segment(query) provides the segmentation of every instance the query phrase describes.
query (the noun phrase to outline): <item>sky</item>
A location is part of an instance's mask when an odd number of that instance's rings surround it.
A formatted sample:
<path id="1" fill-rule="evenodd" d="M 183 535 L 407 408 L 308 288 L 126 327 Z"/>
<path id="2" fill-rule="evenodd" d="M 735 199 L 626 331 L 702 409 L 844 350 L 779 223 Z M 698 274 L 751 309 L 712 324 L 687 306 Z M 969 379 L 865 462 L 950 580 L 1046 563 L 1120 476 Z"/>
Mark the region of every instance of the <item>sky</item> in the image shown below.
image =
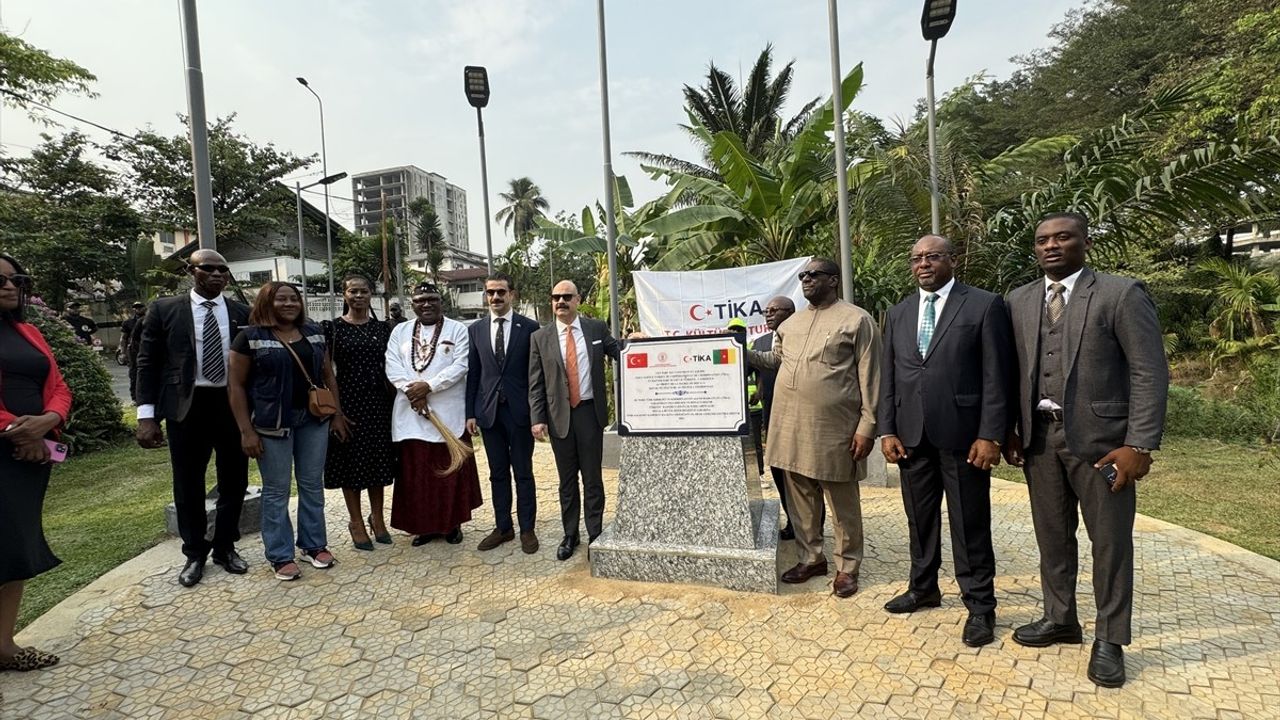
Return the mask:
<path id="1" fill-rule="evenodd" d="M 205 0 L 197 9 L 208 118 L 236 113 L 236 129 L 254 140 L 304 155 L 321 151 L 317 102 L 294 78 L 303 75 L 324 100 L 328 171 L 353 173 L 409 163 L 440 174 L 467 191 L 471 249 L 484 253 L 484 218 L 475 113 L 462 94 L 462 67 L 486 65 L 493 94 L 484 114 L 492 213 L 510 179 L 527 176 L 537 182 L 553 209 L 576 213 L 604 194 L 596 3 L 586 0 Z M 827 3 L 816 0 L 616 0 L 605 2 L 613 171 L 628 178 L 639 205 L 663 192 L 624 152 L 638 150 L 698 158 L 679 126 L 684 119 L 682 86 L 701 84 L 710 62 L 741 79 L 768 42 L 774 46 L 775 70 L 795 59 L 791 110 L 832 90 Z M 177 115 L 187 111 L 179 0 L 0 0 L 0 26 L 30 43 L 83 65 L 97 76 L 94 98 L 63 96 L 53 106 L 127 133 L 146 126 L 167 135 L 182 131 Z M 866 86 L 851 106 L 890 121 L 909 118 L 923 93 L 927 46 L 918 29 L 921 3 L 902 0 L 838 2 L 841 74 L 863 61 Z M 1048 30 L 1083 0 L 973 0 L 958 3 L 957 20 L 939 47 L 935 82 L 938 97 L 973 75 L 1008 76 L 1015 67 L 1010 58 L 1046 47 Z M 0 148 L 10 156 L 27 154 L 43 130 L 15 109 L 0 109 Z M 350 183 L 343 180 L 330 191 L 334 218 L 351 228 Z M 495 255 L 510 242 L 497 222 L 492 226 Z M 320 177 L 320 163 L 297 174 L 304 184 Z M 105 132 L 82 127 L 92 139 L 109 140 Z"/>

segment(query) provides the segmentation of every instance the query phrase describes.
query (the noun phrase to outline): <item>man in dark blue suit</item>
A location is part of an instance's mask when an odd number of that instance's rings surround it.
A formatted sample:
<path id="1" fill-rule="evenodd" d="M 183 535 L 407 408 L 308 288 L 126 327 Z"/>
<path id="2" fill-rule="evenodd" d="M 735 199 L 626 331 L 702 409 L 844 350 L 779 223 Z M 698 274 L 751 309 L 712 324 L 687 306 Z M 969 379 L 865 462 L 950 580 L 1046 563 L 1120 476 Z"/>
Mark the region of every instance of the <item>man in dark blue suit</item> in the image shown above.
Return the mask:
<path id="1" fill-rule="evenodd" d="M 1005 305 L 999 296 L 958 282 L 953 278 L 954 248 L 946 238 L 930 234 L 920 239 L 911 249 L 910 264 L 919 289 L 889 311 L 885 324 L 878 419 L 885 459 L 898 465 L 910 539 L 911 570 L 908 590 L 884 605 L 890 613 L 907 613 L 941 604 L 937 575 L 941 562 L 941 502 L 946 496 L 956 577 L 968 615 L 961 641 L 974 648 L 993 641 L 996 600 L 994 592 L 995 560 L 992 544 L 990 514 L 990 468 L 998 462 L 1010 415 L 1010 379 L 1013 359 L 1012 332 Z"/>
<path id="2" fill-rule="evenodd" d="M 536 499 L 532 460 L 534 441 L 531 431 L 528 379 L 530 336 L 539 326 L 535 320 L 513 312 L 516 290 L 513 278 L 497 272 L 485 280 L 485 296 L 490 308 L 489 316 L 469 326 L 469 351 L 466 402 L 467 429 L 473 435 L 483 432 L 484 446 L 490 469 L 491 491 L 497 527 L 477 545 L 480 551 L 490 550 L 515 538 L 512 520 L 512 475 L 514 470 L 516 505 L 522 551 L 529 554 L 537 552 L 539 544 L 534 528 L 536 516 Z"/>

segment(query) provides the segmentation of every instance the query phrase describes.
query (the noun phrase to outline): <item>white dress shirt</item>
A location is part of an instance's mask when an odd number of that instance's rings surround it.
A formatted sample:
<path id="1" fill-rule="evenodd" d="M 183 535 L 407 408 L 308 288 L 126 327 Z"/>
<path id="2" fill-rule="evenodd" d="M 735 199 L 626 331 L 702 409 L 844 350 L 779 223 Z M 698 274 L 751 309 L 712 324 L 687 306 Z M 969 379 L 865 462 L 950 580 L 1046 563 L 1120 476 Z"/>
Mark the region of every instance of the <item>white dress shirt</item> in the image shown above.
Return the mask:
<path id="1" fill-rule="evenodd" d="M 947 299 L 955 283 L 954 277 L 943 286 L 935 291 L 938 297 L 934 302 L 935 316 L 935 332 L 936 334 L 937 322 L 942 316 L 943 309 Z M 919 337 L 920 331 L 923 326 L 926 304 L 926 298 L 930 293 L 922 288 L 918 288 L 917 338 Z"/>
<path id="2" fill-rule="evenodd" d="M 511 336 L 514 311 L 510 308 L 505 315 L 498 316 L 491 313 L 489 326 L 491 345 L 496 355 L 497 347 L 496 338 L 499 325 L 497 321 L 500 318 L 506 321 L 502 324 L 504 335 L 504 343 L 503 348 L 504 354 L 509 348 Z"/>
<path id="3" fill-rule="evenodd" d="M 230 329 L 229 316 L 225 298 L 220 294 L 214 298 L 205 298 L 193 290 L 189 293 L 193 323 L 193 337 L 195 361 L 196 365 L 194 380 L 194 387 L 226 387 L 226 379 L 229 375 Z M 211 309 L 219 325 L 224 365 L 224 380 L 216 385 L 208 380 L 203 373 L 203 354 L 204 347 L 203 332 L 205 316 Z M 155 418 L 155 404 L 143 404 L 138 407 L 137 416 L 139 420 Z M 204 307 L 203 303 L 211 300 L 215 306 L 210 309 Z"/>
<path id="4" fill-rule="evenodd" d="M 580 395 L 581 400 L 593 399 L 593 389 L 591 379 L 591 367 L 587 341 L 583 335 L 580 318 L 575 316 L 571 325 L 573 329 L 576 352 Z M 561 356 L 567 370 L 568 366 L 566 350 L 567 325 L 557 319 L 556 324 L 559 340 L 559 345 Z"/>
<path id="5" fill-rule="evenodd" d="M 1052 294 L 1050 286 L 1055 282 L 1059 282 L 1064 286 L 1063 297 L 1064 307 L 1069 303 L 1073 290 L 1074 286 L 1083 272 L 1083 267 L 1071 275 L 1059 281 L 1052 280 L 1046 276 L 1044 279 L 1045 287 L 1044 303 L 1046 307 Z M 1037 410 L 1062 410 L 1061 405 L 1047 398 L 1041 398 L 1037 406 Z"/>

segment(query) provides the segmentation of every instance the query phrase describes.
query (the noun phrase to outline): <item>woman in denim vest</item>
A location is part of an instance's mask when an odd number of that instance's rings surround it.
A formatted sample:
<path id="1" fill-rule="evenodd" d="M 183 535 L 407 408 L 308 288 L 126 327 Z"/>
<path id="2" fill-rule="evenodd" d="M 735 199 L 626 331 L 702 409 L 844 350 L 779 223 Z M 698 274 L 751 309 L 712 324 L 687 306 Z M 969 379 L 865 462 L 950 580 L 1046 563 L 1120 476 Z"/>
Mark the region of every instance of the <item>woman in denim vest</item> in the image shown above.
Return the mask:
<path id="1" fill-rule="evenodd" d="M 262 479 L 262 535 L 267 559 L 279 580 L 288 581 L 300 578 L 299 565 L 295 562 L 293 529 L 288 514 L 291 475 L 296 475 L 298 490 L 298 526 L 296 543 L 305 557 L 315 568 L 328 569 L 336 562 L 327 547 L 324 507 L 323 474 L 330 431 L 344 442 L 348 436 L 346 419 L 340 411 L 330 419 L 313 416 L 309 408 L 309 393 L 313 384 L 329 388 L 337 402 L 338 389 L 320 325 L 307 322 L 301 296 L 292 284 L 277 281 L 264 284 L 257 296 L 246 328 L 233 340 L 228 388 L 231 406 L 241 433 L 241 444 L 248 457 L 256 458 Z"/>

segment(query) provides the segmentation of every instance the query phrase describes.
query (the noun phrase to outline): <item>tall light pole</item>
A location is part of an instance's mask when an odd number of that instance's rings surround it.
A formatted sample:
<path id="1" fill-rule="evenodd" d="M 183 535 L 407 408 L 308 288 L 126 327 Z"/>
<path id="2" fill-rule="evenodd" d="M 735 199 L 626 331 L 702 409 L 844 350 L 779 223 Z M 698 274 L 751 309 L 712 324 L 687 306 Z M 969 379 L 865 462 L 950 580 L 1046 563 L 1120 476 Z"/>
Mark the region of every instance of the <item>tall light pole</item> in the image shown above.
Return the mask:
<path id="1" fill-rule="evenodd" d="M 330 318 L 334 316 L 334 310 L 336 302 L 333 262 L 333 250 L 331 229 L 328 184 L 324 185 L 324 206 L 328 272 L 328 291 L 330 299 Z M 317 100 L 319 107 L 320 130 L 322 149 L 322 175 L 327 177 L 327 153 L 325 141 L 325 125 L 322 99 L 303 77 L 296 77 L 297 81 L 309 91 Z"/>
<path id="2" fill-rule="evenodd" d="M 299 256 L 301 262 L 302 288 L 301 292 L 305 306 L 307 291 L 307 279 L 302 207 L 302 191 L 320 185 L 327 186 L 347 177 L 346 171 L 331 176 L 327 176 L 303 187 L 300 182 L 295 183 L 298 242 Z M 326 215 L 326 225 L 328 220 Z"/>
<path id="3" fill-rule="evenodd" d="M 486 68 L 479 66 L 465 66 L 464 71 L 464 91 L 470 105 L 476 109 L 479 140 L 482 178 L 482 191 L 485 235 L 486 239 L 486 266 L 488 273 L 493 274 L 493 256 L 488 186 L 487 181 L 487 163 L 482 109 L 487 106 L 490 94 Z"/>
<path id="4" fill-rule="evenodd" d="M 211 191 L 211 174 L 208 149 L 207 126 L 196 5 L 195 0 L 181 0 L 180 11 L 184 36 L 187 94 L 188 98 L 190 142 L 192 153 L 198 241 L 201 249 L 216 249 L 216 242 Z"/>
<path id="5" fill-rule="evenodd" d="M 597 0 L 598 32 L 603 150 L 603 162 L 605 189 L 606 234 L 610 288 L 610 329 L 614 338 L 620 337 L 620 325 L 618 291 L 616 229 L 614 201 L 614 175 L 612 171 L 607 59 L 604 0 Z"/>
<path id="6" fill-rule="evenodd" d="M 832 86 L 832 101 L 834 113 L 835 171 L 837 179 L 838 199 L 840 263 L 842 298 L 848 302 L 853 302 L 851 246 L 849 218 L 847 164 L 843 118 L 842 75 L 839 56 L 839 39 L 836 0 L 828 0 Z"/>
<path id="7" fill-rule="evenodd" d="M 936 235 L 941 232 L 940 197 L 938 182 L 938 167 L 936 141 L 936 118 L 934 84 L 934 64 L 938 40 L 946 35 L 955 17 L 957 0 L 925 0 L 921 23 L 923 37 L 930 42 L 930 51 L 927 63 L 926 76 L 926 100 L 928 112 L 928 144 L 930 168 L 931 210 L 931 232 Z"/>

